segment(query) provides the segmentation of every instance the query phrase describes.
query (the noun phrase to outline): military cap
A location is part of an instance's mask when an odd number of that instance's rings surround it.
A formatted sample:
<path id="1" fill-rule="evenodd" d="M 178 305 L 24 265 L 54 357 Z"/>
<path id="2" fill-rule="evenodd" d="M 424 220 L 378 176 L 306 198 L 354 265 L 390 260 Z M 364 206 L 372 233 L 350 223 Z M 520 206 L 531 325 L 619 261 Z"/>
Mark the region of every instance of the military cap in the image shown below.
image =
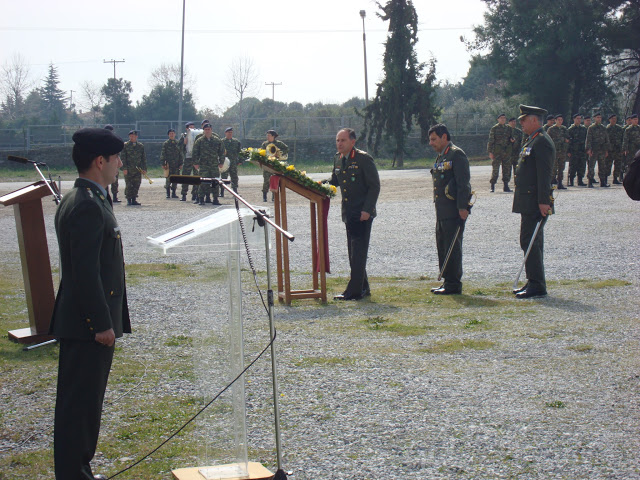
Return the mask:
<path id="1" fill-rule="evenodd" d="M 550 114 L 549 115 L 548 114 L 546 118 L 547 122 L 549 120 L 554 120 L 555 118 L 555 116 L 551 114 Z M 541 114 L 541 115 L 545 115 L 543 114 L 545 113 Z M 546 109 L 545 112 L 546 114 Z"/>
<path id="2" fill-rule="evenodd" d="M 202 125 L 203 130 L 204 129 L 208 128 L 212 128 L 211 124 L 210 123 L 206 123 Z"/>
<path id="3" fill-rule="evenodd" d="M 185 128 L 189 127 L 190 126 L 195 126 L 194 122 L 188 122 L 185 124 Z"/>
<path id="4" fill-rule="evenodd" d="M 204 124 L 210 123 L 210 120 L 208 119 L 204 119 L 201 123 L 202 126 L 204 126 Z"/>
<path id="5" fill-rule="evenodd" d="M 98 155 L 113 155 L 121 152 L 124 147 L 124 142 L 112 132 L 103 128 L 84 128 L 75 132 L 72 137 L 76 147 L 88 153 L 92 153 Z"/>
<path id="6" fill-rule="evenodd" d="M 135 130 L 128 131 L 130 132 L 127 134 L 132 135 L 136 135 L 137 137 L 138 133 L 137 130 L 133 129 Z"/>
<path id="7" fill-rule="evenodd" d="M 615 114 L 610 114 L 608 117 L 609 121 L 611 118 L 615 118 L 613 117 L 617 118 L 617 115 Z"/>
<path id="8" fill-rule="evenodd" d="M 110 131 L 114 131 L 114 127 L 110 124 L 106 124 L 103 128 Z"/>
<path id="9" fill-rule="evenodd" d="M 228 127 L 225 129 L 225 133 L 229 132 L 233 132 L 233 128 L 232 127 Z"/>
<path id="10" fill-rule="evenodd" d="M 509 118 L 508 122 L 514 121 L 518 120 L 514 117 L 510 117 L 512 118 Z"/>
<path id="11" fill-rule="evenodd" d="M 582 115 L 581 113 L 577 113 L 573 115 L 572 118 L 575 119 L 577 117 L 581 117 Z"/>
<path id="12" fill-rule="evenodd" d="M 528 115 L 544 116 L 546 113 L 547 115 L 547 110 L 538 107 L 532 106 L 522 105 L 522 103 L 519 107 L 520 112 L 519 121 Z M 547 117 L 548 120 L 554 118 L 553 116 L 549 116 L 552 118 Z"/>
<path id="13" fill-rule="evenodd" d="M 504 113 L 502 113 L 498 115 L 497 118 L 498 119 L 501 117 L 506 117 L 506 114 Z"/>
<path id="14" fill-rule="evenodd" d="M 557 114 L 556 116 L 555 114 L 555 119 L 560 118 L 564 118 L 563 114 Z"/>
<path id="15" fill-rule="evenodd" d="M 598 116 L 602 116 L 601 112 L 597 112 L 593 114 L 593 116 L 594 118 Z"/>
<path id="16" fill-rule="evenodd" d="M 636 113 L 632 114 L 629 118 L 634 119 L 638 118 L 638 114 L 634 114 Z"/>
<path id="17" fill-rule="evenodd" d="M 167 135 L 172 132 L 176 133 L 174 132 L 176 131 L 172 128 L 171 128 L 167 131 Z"/>
<path id="18" fill-rule="evenodd" d="M 271 129 L 266 132 L 266 133 L 271 135 L 275 137 L 279 136 L 278 135 L 278 134 L 275 130 Z"/>

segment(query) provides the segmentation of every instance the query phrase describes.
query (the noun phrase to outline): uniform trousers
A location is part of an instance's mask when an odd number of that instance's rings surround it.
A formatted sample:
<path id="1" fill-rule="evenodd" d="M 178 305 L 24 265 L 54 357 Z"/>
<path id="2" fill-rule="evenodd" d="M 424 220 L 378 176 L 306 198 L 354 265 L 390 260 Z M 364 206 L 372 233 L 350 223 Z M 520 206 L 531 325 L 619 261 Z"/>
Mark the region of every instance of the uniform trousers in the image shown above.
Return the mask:
<path id="1" fill-rule="evenodd" d="M 133 174 L 130 170 L 126 176 L 125 174 L 125 196 L 127 199 L 131 199 L 135 200 L 137 198 L 141 182 L 142 176 L 140 172 L 136 170 Z"/>
<path id="2" fill-rule="evenodd" d="M 111 184 L 111 188 L 112 198 L 116 198 L 118 193 L 119 187 L 119 170 L 118 172 L 117 170 L 116 175 L 114 182 Z"/>
<path id="3" fill-rule="evenodd" d="M 546 283 L 545 279 L 543 251 L 544 239 L 543 229 L 547 216 L 541 224 L 525 265 L 526 276 L 529 286 L 546 293 Z M 529 214 L 521 213 L 520 244 L 522 250 L 525 254 L 528 247 L 538 222 L 541 219 L 540 214 Z"/>
<path id="4" fill-rule="evenodd" d="M 60 338 L 60 343 L 58 380 L 54 427 L 54 451 L 55 475 L 57 480 L 94 480 L 90 464 L 94 456 L 98 440 L 103 402 L 115 346 L 108 347 L 91 340 L 81 340 Z"/>
<path id="5" fill-rule="evenodd" d="M 492 161 L 492 175 L 490 181 L 491 184 L 496 184 L 499 174 L 500 167 L 502 167 L 502 178 L 503 182 L 509 182 L 511 178 L 511 172 L 512 164 L 510 155 L 506 152 L 496 152 Z"/>
<path id="6" fill-rule="evenodd" d="M 454 246 L 446 267 L 442 275 L 444 282 L 443 286 L 448 290 L 461 291 L 462 287 L 461 279 L 463 274 L 462 263 L 462 243 L 465 223 L 459 218 L 451 218 L 436 221 L 436 240 L 439 264 L 439 270 L 441 270 L 445 260 L 446 256 L 454 238 L 456 230 L 460 226 L 460 232 Z"/>
<path id="7" fill-rule="evenodd" d="M 366 269 L 366 265 L 372 225 L 373 219 L 371 218 L 365 221 L 360 221 L 359 216 L 347 220 L 346 227 L 349 260 L 351 272 L 350 280 L 345 290 L 344 294 L 358 296 L 370 290 Z"/>
<path id="8" fill-rule="evenodd" d="M 194 171 L 192 157 L 186 157 L 184 161 L 182 171 L 183 175 L 195 175 L 198 173 Z M 186 196 L 188 192 L 189 186 L 188 184 L 184 183 L 181 189 L 181 195 Z M 197 192 L 198 186 L 192 186 L 192 194 L 196 194 L 193 192 Z"/>

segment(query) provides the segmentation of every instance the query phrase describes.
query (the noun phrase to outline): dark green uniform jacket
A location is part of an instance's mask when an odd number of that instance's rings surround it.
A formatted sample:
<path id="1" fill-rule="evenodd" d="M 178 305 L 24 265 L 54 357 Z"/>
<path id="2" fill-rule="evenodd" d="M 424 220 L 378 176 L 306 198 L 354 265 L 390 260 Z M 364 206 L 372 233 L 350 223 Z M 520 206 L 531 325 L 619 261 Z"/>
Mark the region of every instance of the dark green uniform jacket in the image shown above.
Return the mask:
<path id="1" fill-rule="evenodd" d="M 116 337 L 121 337 L 123 333 L 131 333 L 131 328 L 126 297 L 125 278 L 121 234 L 110 203 L 95 184 L 79 177 L 72 190 L 64 196 L 56 212 L 55 223 L 60 253 L 62 275 L 49 332 L 59 338 L 92 340 L 96 333 L 113 328 Z"/>
<path id="2" fill-rule="evenodd" d="M 437 219 L 441 220 L 459 218 L 459 210 L 467 209 L 471 193 L 469 162 L 464 151 L 450 142 L 442 153 L 438 155 L 431 171 L 434 188 L 434 200 Z"/>
<path id="3" fill-rule="evenodd" d="M 341 189 L 342 201 L 342 220 L 346 223 L 348 219 L 359 219 L 362 211 L 368 212 L 373 219 L 376 215 L 376 204 L 380 190 L 380 182 L 378 172 L 372 157 L 368 153 L 354 148 L 345 159 L 339 153 L 334 160 L 334 167 L 330 183 Z"/>
<path id="4" fill-rule="evenodd" d="M 551 139 L 541 128 L 532 134 L 525 142 L 521 152 L 516 172 L 515 188 L 512 212 L 517 213 L 536 214 L 539 210 L 539 204 L 551 205 L 551 172 L 555 157 L 555 148 Z"/>

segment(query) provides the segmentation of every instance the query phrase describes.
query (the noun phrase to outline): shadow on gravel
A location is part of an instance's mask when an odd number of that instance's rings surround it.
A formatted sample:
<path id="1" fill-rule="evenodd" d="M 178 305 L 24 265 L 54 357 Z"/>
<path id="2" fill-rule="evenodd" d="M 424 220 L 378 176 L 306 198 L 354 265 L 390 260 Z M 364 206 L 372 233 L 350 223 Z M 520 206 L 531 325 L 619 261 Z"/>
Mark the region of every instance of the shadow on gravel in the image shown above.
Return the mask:
<path id="1" fill-rule="evenodd" d="M 569 312 L 585 313 L 586 312 L 596 312 L 597 308 L 591 305 L 578 301 L 568 299 L 564 299 L 560 297 L 551 297 L 550 295 L 545 303 L 549 307 Z"/>

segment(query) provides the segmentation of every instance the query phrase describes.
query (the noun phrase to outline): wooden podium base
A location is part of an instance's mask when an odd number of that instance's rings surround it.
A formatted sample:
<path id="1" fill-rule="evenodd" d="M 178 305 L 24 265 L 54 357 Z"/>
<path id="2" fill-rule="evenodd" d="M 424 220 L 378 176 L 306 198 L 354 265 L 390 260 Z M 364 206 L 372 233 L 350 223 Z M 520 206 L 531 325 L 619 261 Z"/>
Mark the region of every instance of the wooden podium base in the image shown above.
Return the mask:
<path id="1" fill-rule="evenodd" d="M 8 336 L 9 340 L 19 343 L 24 344 L 38 343 L 47 341 L 53 339 L 54 337 L 50 335 L 46 334 L 32 334 L 32 331 L 30 327 L 26 327 L 24 328 L 12 330 L 8 332 Z"/>
<path id="2" fill-rule="evenodd" d="M 275 475 L 272 473 L 261 464 L 257 462 L 248 462 L 248 476 L 242 477 L 229 477 L 225 476 L 215 477 L 210 477 L 215 479 L 234 480 L 267 480 L 272 478 Z M 215 467 L 201 467 L 183 468 L 172 471 L 173 478 L 176 480 L 204 480 L 205 478 L 200 472 L 200 470 L 207 469 L 214 469 L 219 468 L 222 472 L 226 469 L 232 469 L 235 464 L 228 464 Z"/>

